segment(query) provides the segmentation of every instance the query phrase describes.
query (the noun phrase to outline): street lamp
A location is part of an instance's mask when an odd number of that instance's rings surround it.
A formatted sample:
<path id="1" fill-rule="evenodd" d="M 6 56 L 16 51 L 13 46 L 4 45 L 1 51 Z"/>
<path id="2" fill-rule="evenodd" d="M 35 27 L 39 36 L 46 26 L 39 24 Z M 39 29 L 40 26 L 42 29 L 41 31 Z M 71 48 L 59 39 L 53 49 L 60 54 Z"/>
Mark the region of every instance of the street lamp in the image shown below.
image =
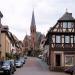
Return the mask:
<path id="1" fill-rule="evenodd" d="M 0 10 L 0 59 L 1 57 L 1 32 L 2 28 L 1 19 L 3 16 L 3 15 Z"/>

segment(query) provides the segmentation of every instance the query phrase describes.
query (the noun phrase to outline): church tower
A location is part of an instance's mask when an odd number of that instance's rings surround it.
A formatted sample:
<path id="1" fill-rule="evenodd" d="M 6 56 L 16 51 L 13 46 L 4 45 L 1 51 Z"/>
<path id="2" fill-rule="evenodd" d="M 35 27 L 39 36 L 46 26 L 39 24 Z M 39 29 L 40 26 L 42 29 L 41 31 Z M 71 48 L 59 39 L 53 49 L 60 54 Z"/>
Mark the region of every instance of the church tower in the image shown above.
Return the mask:
<path id="1" fill-rule="evenodd" d="M 32 15 L 31 26 L 30 27 L 31 39 L 31 49 L 34 50 L 35 50 L 36 46 L 35 48 L 36 44 L 36 27 L 35 20 L 34 11 L 33 9 Z"/>

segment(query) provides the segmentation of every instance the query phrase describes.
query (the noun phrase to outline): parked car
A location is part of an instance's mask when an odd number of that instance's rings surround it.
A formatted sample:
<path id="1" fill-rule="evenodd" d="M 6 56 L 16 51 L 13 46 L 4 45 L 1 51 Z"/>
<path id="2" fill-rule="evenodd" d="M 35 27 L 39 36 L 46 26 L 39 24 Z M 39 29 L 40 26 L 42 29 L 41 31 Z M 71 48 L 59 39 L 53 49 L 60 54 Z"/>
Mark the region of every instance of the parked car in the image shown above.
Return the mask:
<path id="1" fill-rule="evenodd" d="M 10 75 L 14 73 L 13 65 L 12 64 L 9 60 L 5 60 L 3 63 L 2 68 L 3 73 L 6 74 Z"/>
<path id="2" fill-rule="evenodd" d="M 66 73 L 73 75 L 73 74 L 75 71 L 75 66 L 74 66 L 67 68 L 63 71 Z"/>
<path id="3" fill-rule="evenodd" d="M 16 60 L 13 59 L 9 60 L 12 64 L 14 71 L 16 71 L 16 66 L 15 61 Z"/>
<path id="4" fill-rule="evenodd" d="M 27 57 L 28 56 L 24 55 L 24 59 L 27 59 Z"/>
<path id="5" fill-rule="evenodd" d="M 20 60 L 23 64 L 25 64 L 25 60 L 24 57 L 21 57 Z"/>
<path id="6" fill-rule="evenodd" d="M 19 60 L 16 60 L 15 62 L 17 69 L 18 67 L 22 67 L 23 66 L 23 62 L 22 64 L 21 60 L 17 59 Z"/>
<path id="7" fill-rule="evenodd" d="M 43 55 L 39 55 L 38 58 L 42 59 L 43 57 Z"/>
<path id="8" fill-rule="evenodd" d="M 2 74 L 4 72 L 2 68 L 3 62 L 4 61 L 0 61 L 0 74 Z"/>

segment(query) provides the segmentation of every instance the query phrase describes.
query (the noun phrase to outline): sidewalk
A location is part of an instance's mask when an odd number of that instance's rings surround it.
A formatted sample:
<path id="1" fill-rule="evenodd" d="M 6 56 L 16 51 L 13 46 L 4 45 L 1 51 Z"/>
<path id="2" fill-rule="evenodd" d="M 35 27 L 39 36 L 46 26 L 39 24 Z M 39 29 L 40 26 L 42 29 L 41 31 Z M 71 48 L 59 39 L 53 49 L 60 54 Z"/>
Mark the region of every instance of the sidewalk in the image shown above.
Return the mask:
<path id="1" fill-rule="evenodd" d="M 42 69 L 42 71 L 46 73 L 48 75 L 48 74 L 51 75 L 70 75 L 63 72 L 57 72 L 51 71 L 50 72 L 49 67 L 46 62 L 41 59 L 37 59 L 37 60 L 39 64 Z"/>
<path id="2" fill-rule="evenodd" d="M 45 63 L 42 59 L 38 59 L 37 58 L 38 62 L 42 68 L 43 70 L 48 71 L 49 71 L 49 67 L 46 63 L 46 61 Z"/>

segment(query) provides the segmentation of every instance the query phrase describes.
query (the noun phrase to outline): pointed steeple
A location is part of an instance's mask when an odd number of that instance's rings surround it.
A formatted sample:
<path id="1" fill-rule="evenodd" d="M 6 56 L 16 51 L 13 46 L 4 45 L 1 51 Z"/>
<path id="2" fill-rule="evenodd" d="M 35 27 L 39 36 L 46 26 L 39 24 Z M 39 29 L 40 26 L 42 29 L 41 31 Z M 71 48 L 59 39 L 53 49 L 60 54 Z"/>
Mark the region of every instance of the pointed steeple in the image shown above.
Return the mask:
<path id="1" fill-rule="evenodd" d="M 35 24 L 35 20 L 34 11 L 33 9 L 32 15 L 31 26 L 37 26 Z"/>
<path id="2" fill-rule="evenodd" d="M 1 19 L 3 16 L 3 15 L 0 10 L 0 26 L 1 24 Z"/>

